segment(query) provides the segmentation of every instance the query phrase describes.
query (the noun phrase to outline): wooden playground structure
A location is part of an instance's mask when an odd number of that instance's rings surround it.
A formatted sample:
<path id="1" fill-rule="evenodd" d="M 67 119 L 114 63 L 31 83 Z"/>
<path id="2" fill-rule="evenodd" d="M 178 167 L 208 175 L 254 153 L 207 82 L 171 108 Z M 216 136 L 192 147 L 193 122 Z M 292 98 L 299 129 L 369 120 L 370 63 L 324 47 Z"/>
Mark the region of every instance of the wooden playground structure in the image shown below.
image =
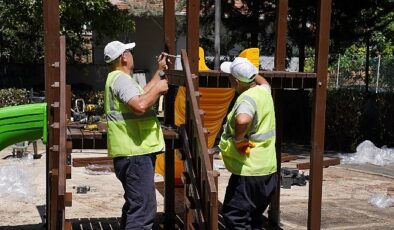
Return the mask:
<path id="1" fill-rule="evenodd" d="M 166 72 L 170 85 L 170 89 L 165 98 L 165 108 L 164 133 L 166 142 L 165 167 L 165 208 L 164 229 L 173 229 L 177 227 L 184 229 L 218 229 L 218 194 L 217 179 L 219 175 L 212 167 L 212 155 L 208 153 L 207 140 L 208 130 L 204 128 L 204 111 L 200 110 L 199 100 L 201 96 L 198 87 L 226 87 L 227 75 L 218 71 L 198 71 L 199 55 L 199 22 L 200 0 L 187 0 L 187 48 L 181 51 L 183 71 L 174 70 L 174 65 Z M 313 105 L 309 193 L 308 214 L 308 229 L 320 229 L 321 219 L 322 183 L 326 94 L 331 5 L 331 0 L 319 0 L 317 8 L 319 12 L 315 51 L 315 68 L 313 73 L 297 73 L 285 71 L 288 4 L 288 0 L 277 0 L 275 71 L 265 71 L 259 72 L 271 83 L 277 117 L 277 144 L 278 174 L 281 167 L 281 140 L 284 127 L 281 122 L 283 104 L 281 100 L 284 88 L 313 89 Z M 44 0 L 43 8 L 44 12 L 45 72 L 45 89 L 48 106 L 48 112 L 47 175 L 47 229 L 71 229 L 71 223 L 65 219 L 65 206 L 72 206 L 72 193 L 66 191 L 66 179 L 71 178 L 71 141 L 67 139 L 66 122 L 70 106 L 70 86 L 66 86 L 65 38 L 60 36 L 59 0 Z M 185 170 L 183 174 L 185 215 L 182 223 L 176 222 L 174 184 L 174 148 L 180 149 Z M 165 0 L 164 5 L 164 27 L 165 49 L 170 54 L 175 54 L 175 0 Z M 186 107 L 185 124 L 176 129 L 172 128 L 174 123 L 174 102 L 176 89 L 180 86 L 186 86 Z M 272 225 L 279 225 L 280 219 L 280 188 L 272 198 L 269 213 L 269 220 Z"/>

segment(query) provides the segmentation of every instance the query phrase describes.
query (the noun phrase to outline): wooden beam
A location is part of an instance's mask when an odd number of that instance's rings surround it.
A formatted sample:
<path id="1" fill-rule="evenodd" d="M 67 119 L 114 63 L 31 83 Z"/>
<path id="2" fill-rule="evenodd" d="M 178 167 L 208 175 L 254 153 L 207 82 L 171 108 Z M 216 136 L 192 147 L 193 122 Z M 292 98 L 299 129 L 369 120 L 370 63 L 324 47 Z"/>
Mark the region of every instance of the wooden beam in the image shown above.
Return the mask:
<path id="1" fill-rule="evenodd" d="M 298 157 L 294 155 L 290 155 L 282 153 L 281 158 L 281 162 L 287 162 L 295 160 L 299 159 L 298 158 Z"/>
<path id="2" fill-rule="evenodd" d="M 276 14 L 276 28 L 275 41 L 276 45 L 275 52 L 275 70 L 285 70 L 286 49 L 287 37 L 287 27 L 288 5 L 288 0 L 277 0 L 277 4 L 278 6 Z"/>
<path id="3" fill-rule="evenodd" d="M 85 158 L 74 158 L 72 159 L 72 163 L 73 167 L 85 167 L 89 165 L 89 164 L 108 165 L 113 165 L 113 161 L 111 158 L 107 157 L 87 157 Z"/>
<path id="4" fill-rule="evenodd" d="M 310 181 L 309 188 L 308 213 L 308 229 L 320 229 L 321 223 L 321 206 L 322 198 L 323 160 L 324 144 L 325 122 L 326 98 L 328 62 L 330 30 L 331 8 L 332 3 L 331 0 L 319 0 L 319 17 L 317 34 L 315 60 L 315 71 L 317 75 L 317 81 L 314 92 L 312 124 L 312 136 L 311 141 L 312 145 L 310 162 L 311 161 Z"/>
<path id="5" fill-rule="evenodd" d="M 52 87 L 54 83 L 59 81 L 60 73 L 60 69 L 55 67 L 59 65 L 60 59 L 60 48 L 59 43 L 60 35 L 59 0 L 44 0 L 43 3 L 44 31 L 44 60 L 45 82 L 45 95 L 48 105 L 48 124 L 52 124 L 59 121 L 58 111 L 51 106 L 55 100 L 59 98 L 59 91 Z M 57 185 L 58 179 L 58 153 L 53 151 L 55 145 L 58 145 L 58 138 L 59 132 L 49 128 L 46 149 L 47 154 L 46 171 L 47 187 L 46 185 L 47 223 L 47 229 L 57 229 L 58 211 L 58 203 L 57 199 L 58 189 Z"/>
<path id="6" fill-rule="evenodd" d="M 340 163 L 340 159 L 338 158 L 328 158 L 323 160 L 322 167 L 327 167 L 337 165 L 341 164 Z M 311 163 L 309 162 L 304 162 L 302 163 L 298 163 L 297 162 L 296 167 L 301 170 L 310 169 L 311 167 Z"/>
<path id="7" fill-rule="evenodd" d="M 200 0 L 187 0 L 187 51 L 191 73 L 194 74 L 198 74 L 199 50 L 198 52 L 199 44 L 199 30 L 200 8 Z"/>
<path id="8" fill-rule="evenodd" d="M 176 55 L 175 45 L 176 41 L 175 36 L 175 27 L 176 23 L 175 12 L 175 1 L 173 0 L 165 0 L 164 2 L 163 0 L 164 16 L 164 45 L 165 43 L 164 51 L 172 55 Z M 168 63 L 169 67 L 169 69 L 174 69 L 175 60 L 170 63 Z"/>

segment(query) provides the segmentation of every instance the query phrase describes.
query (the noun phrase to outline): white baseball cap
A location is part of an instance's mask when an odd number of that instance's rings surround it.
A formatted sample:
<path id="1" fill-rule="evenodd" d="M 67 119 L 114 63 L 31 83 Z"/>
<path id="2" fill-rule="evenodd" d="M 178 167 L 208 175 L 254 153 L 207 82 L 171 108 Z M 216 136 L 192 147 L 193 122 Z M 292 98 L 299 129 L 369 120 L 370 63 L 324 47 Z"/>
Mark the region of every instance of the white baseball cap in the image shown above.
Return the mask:
<path id="1" fill-rule="evenodd" d="M 247 58 L 237 57 L 236 57 L 233 62 L 223 62 L 220 67 L 221 71 L 232 74 L 235 78 L 242 82 L 248 83 L 253 81 L 255 77 L 255 76 L 258 72 L 258 70 Z"/>
<path id="2" fill-rule="evenodd" d="M 136 44 L 134 42 L 125 44 L 121 42 L 117 41 L 112 41 L 105 46 L 104 51 L 104 60 L 106 63 L 110 63 L 120 56 L 122 53 L 128 49 L 132 49 L 134 48 Z"/>

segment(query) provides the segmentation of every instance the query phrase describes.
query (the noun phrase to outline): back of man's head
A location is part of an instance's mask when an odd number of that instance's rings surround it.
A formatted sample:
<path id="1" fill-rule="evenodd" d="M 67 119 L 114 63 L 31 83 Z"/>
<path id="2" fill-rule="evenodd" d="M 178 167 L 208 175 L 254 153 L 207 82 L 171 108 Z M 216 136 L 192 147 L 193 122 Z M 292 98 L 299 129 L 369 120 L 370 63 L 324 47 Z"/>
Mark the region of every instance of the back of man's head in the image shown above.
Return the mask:
<path id="1" fill-rule="evenodd" d="M 255 76 L 258 72 L 258 70 L 247 58 L 237 57 L 231 62 L 223 62 L 220 67 L 221 71 L 228 73 L 229 73 L 235 78 L 239 80 L 240 82 L 249 83 L 253 82 L 255 78 Z"/>

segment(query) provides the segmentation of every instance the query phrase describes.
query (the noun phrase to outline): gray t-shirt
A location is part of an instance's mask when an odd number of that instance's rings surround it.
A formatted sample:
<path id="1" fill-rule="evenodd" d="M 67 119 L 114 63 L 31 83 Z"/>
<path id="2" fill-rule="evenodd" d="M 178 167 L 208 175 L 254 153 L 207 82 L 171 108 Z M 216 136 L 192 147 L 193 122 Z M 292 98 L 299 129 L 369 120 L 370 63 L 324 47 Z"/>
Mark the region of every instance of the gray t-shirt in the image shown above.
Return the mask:
<path id="1" fill-rule="evenodd" d="M 256 111 L 255 110 L 250 104 L 245 102 L 241 102 L 238 106 L 235 113 L 236 115 L 234 116 L 238 116 L 238 115 L 243 113 L 248 115 L 252 118 L 253 118 Z M 256 86 L 257 87 L 263 87 L 263 89 L 269 91 L 267 92 L 271 93 L 271 90 L 269 85 L 265 84 Z"/>
<path id="2" fill-rule="evenodd" d="M 122 72 L 117 78 L 114 83 L 113 86 L 113 91 L 114 95 L 118 97 L 123 103 L 127 104 L 129 100 L 136 96 L 141 95 L 140 91 L 137 85 L 139 84 L 134 80 L 135 79 L 128 77 L 130 76 Z"/>

